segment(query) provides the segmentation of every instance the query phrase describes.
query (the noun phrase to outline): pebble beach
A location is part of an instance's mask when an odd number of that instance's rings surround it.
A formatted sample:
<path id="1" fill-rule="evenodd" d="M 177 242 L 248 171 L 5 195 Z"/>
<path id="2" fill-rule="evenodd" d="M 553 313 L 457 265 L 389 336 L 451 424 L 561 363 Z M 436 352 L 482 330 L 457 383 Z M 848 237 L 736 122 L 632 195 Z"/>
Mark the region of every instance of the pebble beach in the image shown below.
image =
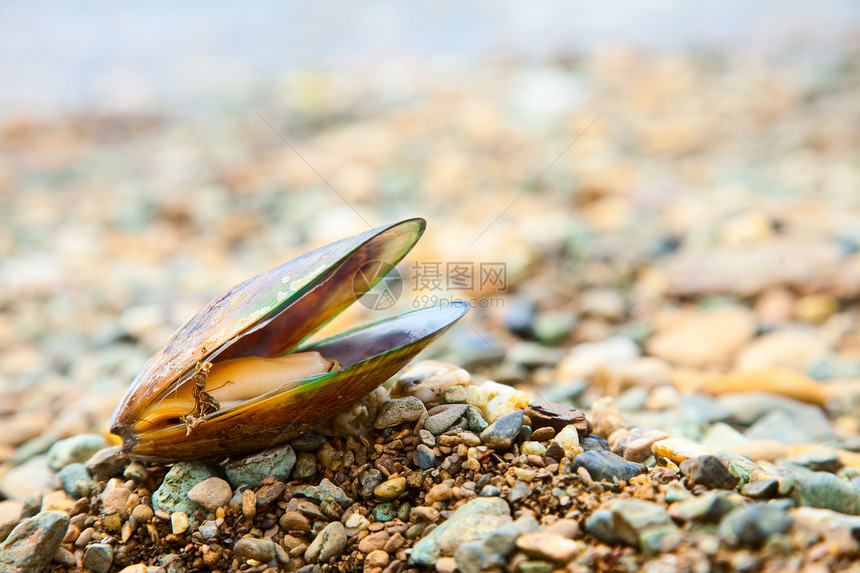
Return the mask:
<path id="1" fill-rule="evenodd" d="M 744 55 L 737 52 L 652 52 L 615 48 L 540 63 L 502 59 L 475 70 L 410 61 L 364 74 L 308 70 L 213 98 L 194 108 L 8 113 L 0 117 L 0 571 L 116 573 L 272 572 L 469 573 L 791 571 L 860 571 L 860 72 L 856 45 L 840 51 L 811 57 Z M 148 357 L 214 296 L 228 287 L 329 242 L 415 215 L 427 219 L 428 231 L 398 269 L 404 279 L 395 303 L 381 311 L 361 300 L 324 327 L 323 335 L 424 306 L 470 300 L 472 311 L 399 375 L 311 432 L 277 446 L 219 463 L 181 462 L 171 465 L 127 459 L 108 427 L 113 410 Z M 441 285 L 425 280 L 428 269 L 450 264 L 503 269 L 502 280 Z"/>

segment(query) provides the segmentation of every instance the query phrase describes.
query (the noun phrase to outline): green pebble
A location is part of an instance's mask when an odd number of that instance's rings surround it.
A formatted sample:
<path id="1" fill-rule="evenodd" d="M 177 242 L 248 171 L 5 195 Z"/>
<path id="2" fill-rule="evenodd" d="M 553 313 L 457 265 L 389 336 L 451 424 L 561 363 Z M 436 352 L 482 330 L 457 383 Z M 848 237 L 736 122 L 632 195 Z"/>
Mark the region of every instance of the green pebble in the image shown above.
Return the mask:
<path id="1" fill-rule="evenodd" d="M 392 502 L 386 502 L 378 505 L 373 509 L 373 514 L 375 521 L 382 522 L 390 521 L 397 517 L 397 513 Z"/>

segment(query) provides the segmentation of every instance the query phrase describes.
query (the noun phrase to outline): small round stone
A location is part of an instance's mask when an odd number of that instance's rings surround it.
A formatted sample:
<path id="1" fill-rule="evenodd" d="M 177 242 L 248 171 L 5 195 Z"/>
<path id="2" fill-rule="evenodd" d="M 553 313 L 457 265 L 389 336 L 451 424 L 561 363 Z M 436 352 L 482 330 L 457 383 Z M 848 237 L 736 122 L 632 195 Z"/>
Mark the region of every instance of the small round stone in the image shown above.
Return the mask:
<path id="1" fill-rule="evenodd" d="M 328 524 L 314 539 L 305 552 L 304 556 L 305 560 L 311 563 L 327 563 L 336 557 L 339 557 L 345 551 L 348 539 L 344 525 L 337 520 Z"/>
<path id="2" fill-rule="evenodd" d="M 245 537 L 237 541 L 233 548 L 234 555 L 245 561 L 252 559 L 261 563 L 268 563 L 274 560 L 276 556 L 275 543 L 269 540 L 250 537 Z"/>
<path id="3" fill-rule="evenodd" d="M 393 499 L 395 498 L 405 491 L 407 482 L 405 477 L 402 476 L 389 479 L 374 488 L 374 495 L 382 499 Z"/>
<path id="4" fill-rule="evenodd" d="M 202 506 L 211 511 L 227 504 L 231 498 L 233 494 L 232 488 L 228 482 L 218 477 L 210 477 L 198 483 L 189 491 L 187 495 L 190 500 Z"/>
<path id="5" fill-rule="evenodd" d="M 149 505 L 143 504 L 139 504 L 133 508 L 131 515 L 137 523 L 144 523 L 149 522 L 152 518 L 154 514 L 153 509 Z"/>
<path id="6" fill-rule="evenodd" d="M 417 462 L 420 469 L 425 470 L 433 468 L 436 463 L 436 456 L 433 449 L 424 444 L 420 444 L 416 449 Z"/>

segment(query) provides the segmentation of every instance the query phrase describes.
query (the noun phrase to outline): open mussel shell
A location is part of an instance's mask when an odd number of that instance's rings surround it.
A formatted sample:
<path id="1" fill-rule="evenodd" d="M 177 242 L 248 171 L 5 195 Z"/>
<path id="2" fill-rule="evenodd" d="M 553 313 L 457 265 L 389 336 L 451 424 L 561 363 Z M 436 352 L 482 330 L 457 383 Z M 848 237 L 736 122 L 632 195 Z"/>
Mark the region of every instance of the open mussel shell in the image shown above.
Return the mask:
<path id="1" fill-rule="evenodd" d="M 186 426 L 177 424 L 132 436 L 125 443 L 127 453 L 132 457 L 157 461 L 198 460 L 215 460 L 260 450 L 291 440 L 310 430 L 321 421 L 366 395 L 399 371 L 419 352 L 440 336 L 469 309 L 468 303 L 455 303 L 447 307 L 433 307 L 412 312 L 365 326 L 321 341 L 300 350 L 316 350 L 343 365 L 344 369 L 289 383 L 283 387 L 233 408 L 215 413 L 186 437 Z"/>
<path id="2" fill-rule="evenodd" d="M 419 239 L 426 225 L 422 219 L 411 219 L 354 236 L 313 251 L 223 292 L 176 332 L 169 342 L 145 364 L 114 413 L 110 430 L 123 439 L 123 450 L 131 457 L 166 462 L 184 460 L 215 460 L 260 450 L 289 440 L 373 390 L 404 366 L 411 358 L 440 335 L 469 309 L 465 303 L 414 312 L 359 328 L 301 349 L 299 345 L 383 277 L 382 273 L 356 290 L 355 275 L 368 263 L 380 262 L 389 269 L 398 263 Z M 211 412 L 191 432 L 179 419 L 141 424 L 144 413 L 187 386 L 203 364 L 245 357 L 277 357 L 300 350 L 319 350 L 342 365 L 342 369 L 284 383 L 278 388 L 238 404 Z"/>

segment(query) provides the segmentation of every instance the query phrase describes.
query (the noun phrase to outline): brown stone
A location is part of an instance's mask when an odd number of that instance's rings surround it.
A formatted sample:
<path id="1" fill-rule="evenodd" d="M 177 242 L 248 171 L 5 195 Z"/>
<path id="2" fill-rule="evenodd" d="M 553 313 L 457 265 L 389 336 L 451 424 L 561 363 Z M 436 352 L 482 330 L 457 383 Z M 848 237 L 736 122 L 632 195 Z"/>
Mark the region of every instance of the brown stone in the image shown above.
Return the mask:
<path id="1" fill-rule="evenodd" d="M 531 420 L 533 429 L 537 429 L 545 427 L 550 427 L 556 432 L 561 431 L 565 426 L 572 425 L 577 429 L 577 433 L 581 436 L 589 434 L 591 430 L 589 422 L 583 412 L 573 407 L 547 402 L 535 401 L 530 404 L 524 412 Z"/>

